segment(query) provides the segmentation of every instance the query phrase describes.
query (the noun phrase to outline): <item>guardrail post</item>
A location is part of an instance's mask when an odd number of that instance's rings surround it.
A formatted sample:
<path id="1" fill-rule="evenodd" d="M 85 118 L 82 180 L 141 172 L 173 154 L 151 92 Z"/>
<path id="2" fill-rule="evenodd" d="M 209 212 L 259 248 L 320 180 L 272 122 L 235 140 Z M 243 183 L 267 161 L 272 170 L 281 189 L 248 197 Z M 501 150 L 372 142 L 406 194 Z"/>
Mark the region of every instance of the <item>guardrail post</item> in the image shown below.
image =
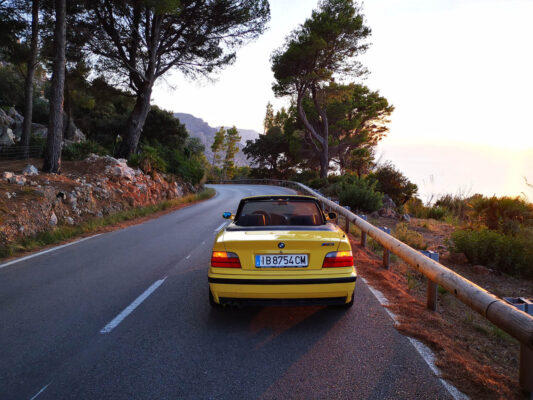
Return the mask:
<path id="1" fill-rule="evenodd" d="M 438 289 L 438 285 L 434 282 L 429 279 L 427 281 L 427 308 L 432 311 L 437 311 Z M 439 254 L 436 252 L 427 250 L 423 250 L 420 252 L 435 261 L 439 263 Z"/>
<path id="2" fill-rule="evenodd" d="M 427 281 L 427 308 L 432 311 L 437 311 L 437 307 L 438 285 L 429 279 Z"/>
<path id="3" fill-rule="evenodd" d="M 387 248 L 383 247 L 383 266 L 387 269 L 389 269 L 390 265 L 390 252 Z M 380 227 L 381 230 L 388 234 L 390 234 L 390 228 L 383 226 L 385 227 Z"/>
<path id="4" fill-rule="evenodd" d="M 519 379 L 519 383 L 522 389 L 527 390 L 530 394 L 530 398 L 533 397 L 533 350 L 529 348 L 526 344 L 522 343 L 520 345 L 520 356 Z"/>

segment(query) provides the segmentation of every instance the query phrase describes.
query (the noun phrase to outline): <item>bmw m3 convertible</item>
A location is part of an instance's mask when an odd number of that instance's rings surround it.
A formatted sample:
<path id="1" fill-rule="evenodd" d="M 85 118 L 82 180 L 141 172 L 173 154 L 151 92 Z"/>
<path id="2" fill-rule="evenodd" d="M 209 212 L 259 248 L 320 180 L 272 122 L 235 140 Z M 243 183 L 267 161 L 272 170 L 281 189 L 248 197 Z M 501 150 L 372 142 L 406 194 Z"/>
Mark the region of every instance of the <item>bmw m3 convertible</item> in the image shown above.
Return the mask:
<path id="1" fill-rule="evenodd" d="M 326 215 L 315 197 L 294 195 L 250 196 L 241 200 L 235 215 L 227 211 L 222 216 L 233 221 L 218 233 L 215 239 L 208 276 L 209 288 L 209 298 L 211 306 L 230 305 L 338 305 L 348 307 L 352 305 L 356 276 L 350 244 L 344 232 L 339 227 L 327 221 L 336 218 L 334 212 Z"/>

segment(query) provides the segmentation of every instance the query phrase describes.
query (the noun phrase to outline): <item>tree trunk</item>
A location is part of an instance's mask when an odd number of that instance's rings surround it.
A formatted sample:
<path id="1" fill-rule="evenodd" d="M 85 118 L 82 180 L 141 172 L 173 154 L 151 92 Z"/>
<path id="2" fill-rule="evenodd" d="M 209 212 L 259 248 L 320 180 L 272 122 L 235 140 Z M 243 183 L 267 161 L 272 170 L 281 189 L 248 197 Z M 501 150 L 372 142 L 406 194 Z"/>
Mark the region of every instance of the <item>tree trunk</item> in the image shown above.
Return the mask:
<path id="1" fill-rule="evenodd" d="M 29 158 L 29 149 L 28 147 L 30 142 L 33 106 L 33 83 L 34 75 L 37 63 L 38 42 L 39 22 L 39 0 L 33 0 L 32 7 L 32 34 L 30 48 L 30 56 L 27 63 L 27 71 L 25 79 L 25 96 L 24 117 L 22 130 L 21 143 L 24 149 L 24 158 Z"/>
<path id="2" fill-rule="evenodd" d="M 322 147 L 320 157 L 320 178 L 327 178 L 328 174 L 329 166 L 329 152 L 328 143 L 326 140 L 326 142 L 322 144 Z"/>
<path id="3" fill-rule="evenodd" d="M 148 113 L 150 109 L 150 101 L 153 84 L 153 81 L 150 81 L 145 84 L 145 88 L 143 90 L 138 96 L 133 110 L 128 118 L 126 126 L 126 136 L 119 149 L 117 156 L 127 159 L 130 155 L 135 152 L 140 138 L 141 132 L 145 122 Z"/>
<path id="4" fill-rule="evenodd" d="M 54 36 L 54 53 L 53 70 L 51 84 L 50 109 L 50 118 L 47 139 L 47 146 L 43 170 L 47 172 L 59 173 L 61 164 L 61 151 L 63 128 L 63 107 L 65 68 L 66 20 L 65 16 L 66 12 L 66 0 L 55 0 L 55 6 L 56 20 Z"/>

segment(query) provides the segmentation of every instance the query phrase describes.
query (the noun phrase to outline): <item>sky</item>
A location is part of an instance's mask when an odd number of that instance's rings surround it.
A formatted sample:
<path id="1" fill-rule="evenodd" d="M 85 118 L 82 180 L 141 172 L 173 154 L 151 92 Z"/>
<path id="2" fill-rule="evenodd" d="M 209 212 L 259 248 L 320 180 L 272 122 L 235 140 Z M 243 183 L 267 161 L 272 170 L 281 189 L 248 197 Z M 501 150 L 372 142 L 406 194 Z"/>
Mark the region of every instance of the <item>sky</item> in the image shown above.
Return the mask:
<path id="1" fill-rule="evenodd" d="M 360 59 L 370 72 L 363 82 L 373 90 L 379 90 L 396 108 L 391 117 L 390 132 L 378 147 L 378 156 L 383 161 L 389 160 L 419 186 L 421 196 L 426 200 L 444 193 L 467 195 L 477 193 L 515 196 L 524 193 L 532 200 L 533 192 L 525 183 L 524 176 L 533 182 L 533 77 L 533 25 L 529 22 L 533 11 L 533 0 L 368 0 L 363 5 L 363 13 L 372 32 L 370 49 Z M 273 79 L 269 61 L 272 51 L 281 46 L 285 37 L 308 17 L 317 4 L 317 0 L 271 1 L 271 19 L 268 31 L 257 40 L 237 52 L 237 61 L 216 76 L 214 81 L 189 82 L 175 72 L 155 87 L 153 103 L 171 111 L 190 113 L 205 120 L 212 126 L 232 125 L 261 132 L 266 105 L 269 100 L 277 108 L 287 104 L 287 99 L 276 99 L 271 90 Z"/>

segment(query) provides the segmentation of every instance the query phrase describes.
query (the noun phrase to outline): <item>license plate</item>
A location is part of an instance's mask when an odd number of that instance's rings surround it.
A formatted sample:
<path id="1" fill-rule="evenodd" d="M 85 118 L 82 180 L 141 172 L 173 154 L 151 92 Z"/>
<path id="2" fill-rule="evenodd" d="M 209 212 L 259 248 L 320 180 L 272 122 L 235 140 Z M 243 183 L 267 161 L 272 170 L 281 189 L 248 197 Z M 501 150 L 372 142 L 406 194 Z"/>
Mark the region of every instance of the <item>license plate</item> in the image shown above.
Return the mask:
<path id="1" fill-rule="evenodd" d="M 308 267 L 308 254 L 285 254 L 283 255 L 255 255 L 255 266 L 258 268 L 293 268 Z"/>

